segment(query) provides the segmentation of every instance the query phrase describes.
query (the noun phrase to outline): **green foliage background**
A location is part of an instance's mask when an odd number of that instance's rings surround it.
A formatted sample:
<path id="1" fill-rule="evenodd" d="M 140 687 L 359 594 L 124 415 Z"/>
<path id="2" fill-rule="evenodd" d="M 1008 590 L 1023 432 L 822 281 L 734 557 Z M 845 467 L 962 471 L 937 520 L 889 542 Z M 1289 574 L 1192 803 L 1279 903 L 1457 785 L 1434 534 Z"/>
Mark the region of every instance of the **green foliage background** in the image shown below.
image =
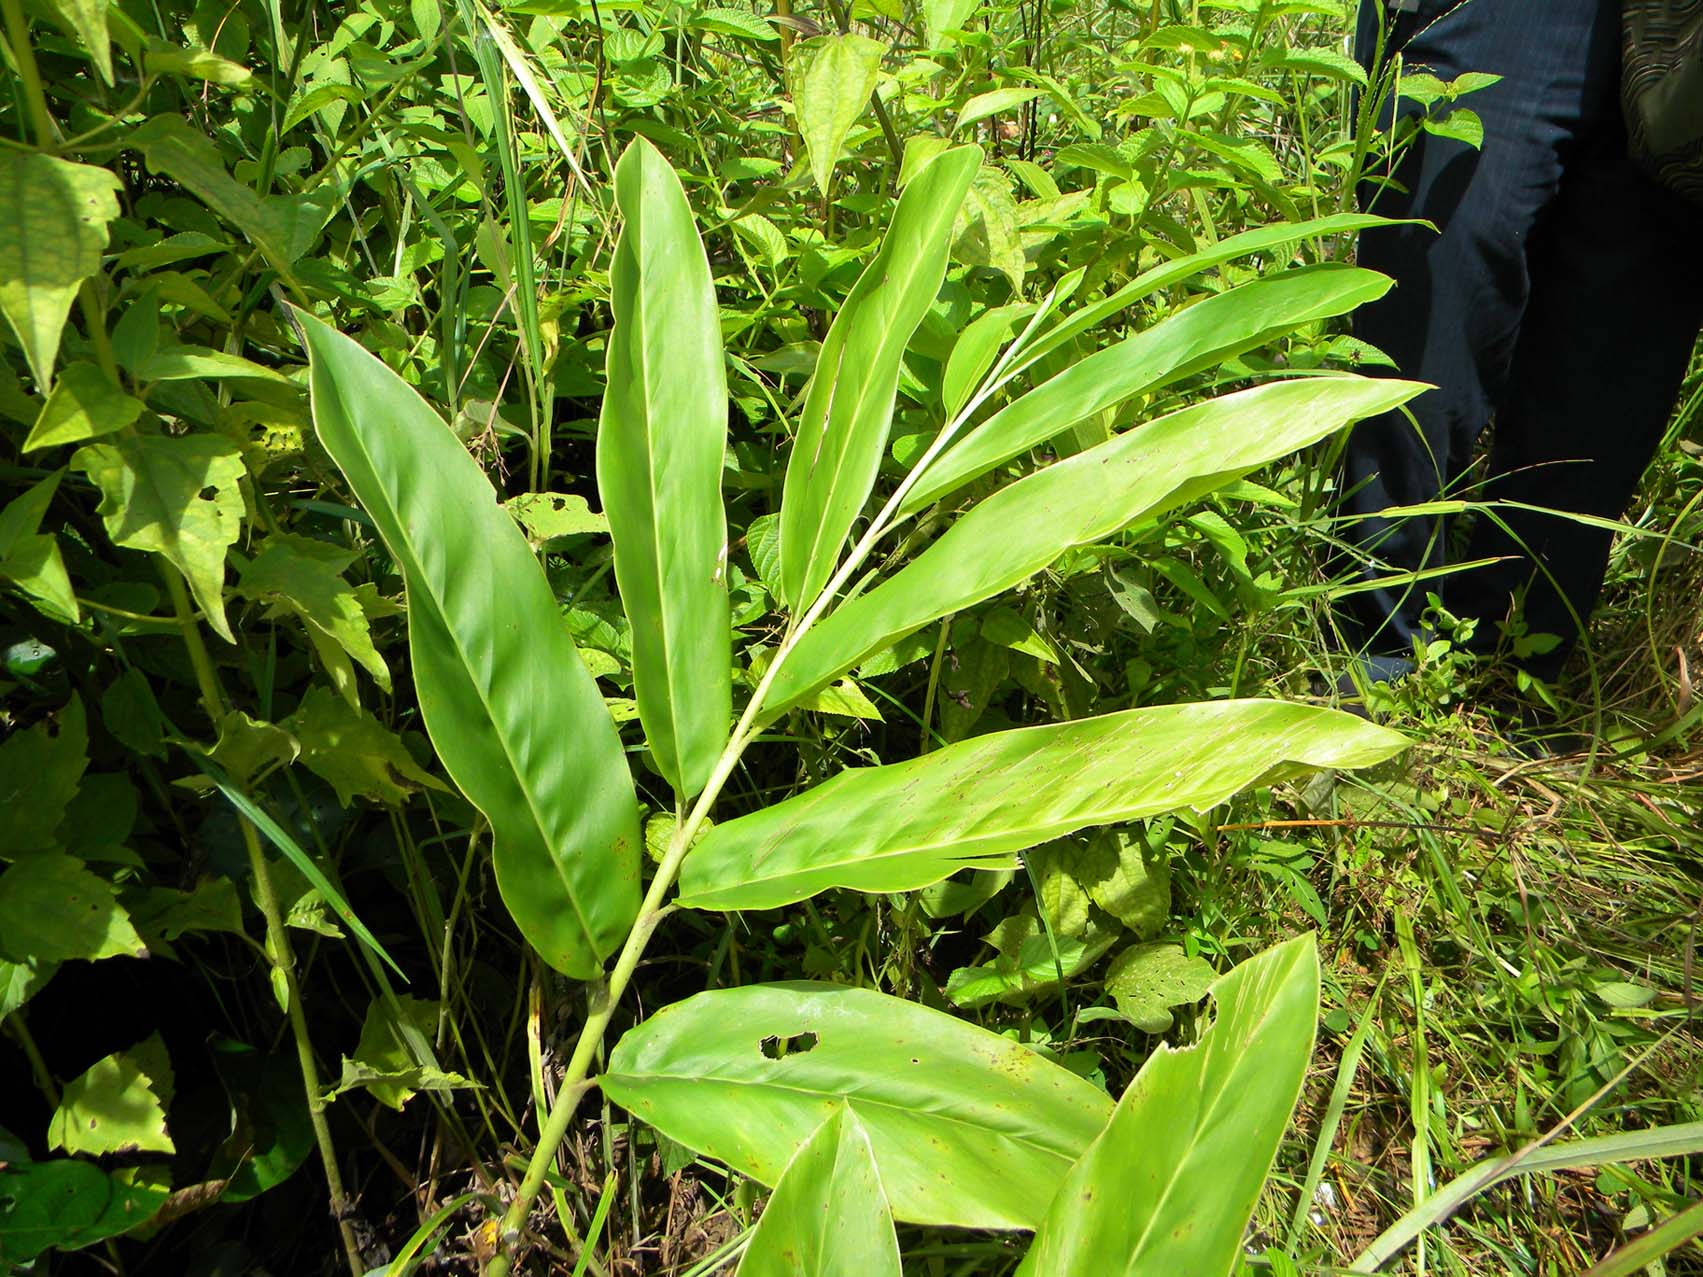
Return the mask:
<path id="1" fill-rule="evenodd" d="M 420 392 L 481 464 L 534 552 L 634 766 L 652 861 L 680 819 L 668 783 L 705 764 L 645 752 L 632 636 L 595 475 L 614 287 L 616 157 L 642 137 L 678 172 L 709 255 L 730 405 L 724 466 L 733 662 L 704 676 L 746 697 L 784 635 L 784 612 L 827 578 L 778 551 L 785 467 L 820 347 L 891 222 L 898 193 L 955 141 L 985 154 L 951 230 L 946 282 L 893 367 L 899 395 L 876 486 L 887 494 L 1061 280 L 1086 305 L 1248 229 L 1339 215 L 1403 139 L 1374 132 L 1334 0 L 865 0 L 799 8 L 616 0 L 178 3 L 0 0 L 10 66 L 0 104 L 0 693 L 0 1065 L 0 1262 L 73 1273 L 99 1255 L 122 1272 L 404 1271 L 430 1250 L 455 1272 L 483 1263 L 587 1003 L 527 947 L 498 897 L 487 832 L 423 735 L 397 568 L 313 430 L 296 306 L 354 338 Z M 1268 784 L 1210 812 L 1158 816 L 1042 845 L 1014 872 L 962 873 L 917 893 L 832 893 L 745 914 L 677 913 L 636 979 L 645 1010 L 706 989 L 804 977 L 875 988 L 981 1022 L 1117 1095 L 1160 1040 L 1194 1041 L 1212 977 L 1273 939 L 1318 927 L 1336 1045 L 1364 1021 L 1317 1175 L 1307 1164 L 1329 1080 L 1281 1157 L 1240 1263 L 1280 1273 L 1342 1261 L 1475 1156 L 1543 1133 L 1637 1060 L 1644 1067 L 1603 1129 L 1695 1117 L 1685 929 L 1697 814 L 1692 687 L 1703 466 L 1687 437 L 1694 399 L 1683 405 L 1616 562 L 1621 585 L 1589 670 L 1591 727 L 1612 755 L 1558 776 L 1497 762 L 1512 728 L 1460 705 L 1485 677 L 1443 642 L 1391 708 L 1424 744 L 1399 771 Z M 1308 675 L 1329 668 L 1329 444 L 1051 562 L 1014 592 L 946 617 L 799 697 L 740 761 L 715 820 L 745 815 L 864 763 L 895 762 L 995 730 L 1186 701 L 1313 694 Z M 1346 221 L 1193 267 L 1050 346 L 1028 385 L 1198 309 L 1162 380 L 1093 366 L 1060 422 L 938 491 L 879 567 L 910 562 L 972 498 L 1148 419 L 1273 376 L 1376 363 L 1336 321 L 1370 293 L 1362 283 L 1298 311 L 1276 291 L 1352 256 Z M 527 1241 L 534 1272 L 708 1272 L 749 1233 L 757 1184 L 629 1119 L 606 1101 L 556 1165 Z M 1683 1162 L 1485 1207 L 1430 1261 L 1456 1271 L 1571 1271 L 1690 1198 Z M 1020 1256 L 1007 1238 L 902 1230 L 904 1272 L 1012 1272 Z M 1478 141 L 1473 88 L 1413 79 L 1427 129 Z M 855 1117 L 826 1133 L 858 1168 Z"/>

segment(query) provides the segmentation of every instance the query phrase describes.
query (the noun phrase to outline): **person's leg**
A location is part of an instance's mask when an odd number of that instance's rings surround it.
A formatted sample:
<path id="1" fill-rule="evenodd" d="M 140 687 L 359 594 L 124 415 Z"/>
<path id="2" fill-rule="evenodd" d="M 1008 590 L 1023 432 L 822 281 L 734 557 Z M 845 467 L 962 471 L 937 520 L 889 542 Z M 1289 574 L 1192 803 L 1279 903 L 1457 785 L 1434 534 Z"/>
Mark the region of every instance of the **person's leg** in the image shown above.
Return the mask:
<path id="1" fill-rule="evenodd" d="M 1509 369 L 1532 287 L 1526 251 L 1531 232 L 1559 188 L 1565 151 L 1583 121 L 1599 70 L 1591 54 L 1605 0 L 1547 0 L 1537 20 L 1527 0 L 1421 0 L 1420 9 L 1396 27 L 1409 73 L 1423 68 L 1448 81 L 1470 70 L 1500 74 L 1503 81 L 1464 100 L 1484 121 L 1485 141 L 1481 152 L 1446 138 L 1422 134 L 1393 175 L 1398 184 L 1362 198 L 1374 212 L 1429 220 L 1438 230 L 1409 226 L 1376 229 L 1361 235 L 1359 264 L 1392 275 L 1397 285 L 1385 298 L 1356 312 L 1355 333 L 1393 357 L 1399 374 L 1438 386 L 1410 404 L 1418 428 L 1399 412 L 1358 425 L 1345 448 L 1345 537 L 1369 562 L 1356 569 L 1365 579 L 1440 565 L 1444 561 L 1440 520 L 1378 518 L 1378 510 L 1432 500 L 1468 464 L 1474 442 L 1507 392 Z M 1347 597 L 1343 616 L 1350 639 L 1377 654 L 1405 654 L 1411 647 L 1430 584 L 1372 590 Z M 1361 54 L 1368 57 L 1367 18 L 1362 11 Z"/>
<path id="2" fill-rule="evenodd" d="M 1532 243 L 1533 293 L 1513 362 L 1511 388 L 1494 426 L 1487 497 L 1611 519 L 1621 516 L 1667 425 L 1703 316 L 1703 213 L 1639 173 L 1628 158 L 1617 103 L 1605 104 L 1599 126 L 1569 159 L 1560 194 Z M 1468 557 L 1510 556 L 1493 568 L 1476 570 L 1452 582 L 1451 604 L 1481 619 L 1480 628 L 1491 642 L 1516 590 L 1526 589 L 1524 617 L 1530 632 L 1562 635 L 1565 646 L 1527 666 L 1542 677 L 1553 676 L 1600 592 L 1611 541 L 1610 532 L 1552 515 L 1505 510 L 1512 537 L 1486 518 L 1474 530 Z M 1543 568 L 1535 570 L 1520 545 L 1527 545 Z"/>

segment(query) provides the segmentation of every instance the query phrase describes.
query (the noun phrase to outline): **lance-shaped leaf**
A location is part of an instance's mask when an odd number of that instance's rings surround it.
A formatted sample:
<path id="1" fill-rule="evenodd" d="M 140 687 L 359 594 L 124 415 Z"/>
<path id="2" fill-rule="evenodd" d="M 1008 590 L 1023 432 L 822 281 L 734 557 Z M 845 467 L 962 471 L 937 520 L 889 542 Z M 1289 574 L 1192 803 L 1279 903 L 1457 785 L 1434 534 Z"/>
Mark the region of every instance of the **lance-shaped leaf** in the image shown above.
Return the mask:
<path id="1" fill-rule="evenodd" d="M 1250 785 L 1308 768 L 1368 766 L 1404 750 L 1406 738 L 1340 711 L 1276 701 L 1240 700 L 1148 708 L 979 736 L 903 763 L 847 770 L 808 792 L 713 828 L 683 862 L 680 903 L 689 907 L 723 909 L 769 908 L 797 901 L 834 886 L 882 893 L 920 889 L 966 867 L 996 868 L 1008 865 L 1013 853 L 1085 827 L 1128 821 L 1186 807 L 1203 811 Z"/>
<path id="2" fill-rule="evenodd" d="M 708 261 L 678 179 L 662 156 L 641 137 L 628 147 L 616 169 L 616 199 L 624 220 L 611 269 L 614 326 L 607 345 L 607 384 L 597 440 L 597 479 L 614 542 L 615 573 L 632 631 L 634 684 L 639 713 L 656 766 L 683 797 L 699 792 L 726 740 L 731 715 L 730 608 L 725 579 L 726 528 L 720 486 L 727 420 L 727 394 L 717 308 Z"/>
<path id="3" fill-rule="evenodd" d="M 589 980 L 622 941 L 637 911 L 639 834 L 634 790 L 621 743 L 598 690 L 567 633 L 548 581 L 475 460 L 411 387 L 358 344 L 299 311 L 310 355 L 312 407 L 316 430 L 399 566 L 407 591 L 410 650 L 422 716 L 444 767 L 491 824 L 497 885 L 522 934 L 553 967 L 575 978 Z"/>
<path id="4" fill-rule="evenodd" d="M 0 312 L 11 325 L 39 387 L 45 391 L 51 381 L 63 328 L 79 284 L 96 272 L 108 238 L 108 224 L 120 214 L 115 192 L 121 184 L 117 176 L 102 168 L 69 162 L 36 151 L 0 148 L 0 248 Z"/>
<path id="5" fill-rule="evenodd" d="M 1349 423 L 1395 407 L 1426 388 L 1419 383 L 1347 376 L 1306 378 L 1273 383 L 1199 404 L 1132 430 L 1008 485 L 955 521 L 939 539 L 893 577 L 841 606 L 803 635 L 777 674 L 767 702 L 771 712 L 795 703 L 861 661 L 932 621 L 998 594 L 1041 570 L 1067 549 L 1101 540 L 1140 518 L 1151 517 L 1203 495 Z"/>
<path id="6" fill-rule="evenodd" d="M 796 42 L 787 61 L 787 79 L 799 130 L 818 189 L 826 196 L 835 166 L 852 125 L 868 107 L 887 45 L 864 36 L 853 34 L 827 34 Z"/>
<path id="7" fill-rule="evenodd" d="M 870 493 L 888 437 L 903 352 L 937 294 L 944 276 L 953 221 L 982 160 L 979 147 L 960 147 L 944 152 L 909 183 L 900 199 L 881 248 L 860 277 L 825 338 L 806 398 L 784 483 L 780 530 L 781 584 L 784 601 L 796 610 L 807 607 L 833 574 L 847 535 Z"/>
<path id="8" fill-rule="evenodd" d="M 852 1109 L 841 1105 L 793 1156 L 770 1198 L 737 1270 L 737 1277 L 901 1277 L 901 1263 L 893 1221 L 881 1184 L 868 1134 Z"/>
<path id="9" fill-rule="evenodd" d="M 909 494 L 903 508 L 911 511 L 1107 409 L 1216 365 L 1314 321 L 1341 315 L 1388 292 L 1392 282 L 1387 276 L 1354 267 L 1333 264 L 1277 273 L 1196 303 L 1136 335 L 1088 356 L 1001 409 L 936 461 Z"/>
<path id="10" fill-rule="evenodd" d="M 1100 1089 L 1021 1044 L 928 1008 L 869 990 L 804 982 L 708 991 L 666 1008 L 628 1032 L 614 1050 L 600 1084 L 609 1097 L 671 1138 L 772 1185 L 795 1153 L 843 1101 L 866 1129 L 893 1216 L 908 1222 L 992 1228 L 1034 1228 L 1059 1180 L 1103 1127 L 1113 1106 Z"/>
<path id="11" fill-rule="evenodd" d="M 1216 1019 L 1196 1047 L 1180 1051 L 1161 1044 L 1122 1097 L 1107 1128 L 1063 1181 L 1020 1272 L 1026 1277 L 1078 1277 L 1086 1273 L 1131 1277 L 1159 1274 L 1226 1277 L 1235 1266 L 1245 1231 L 1300 1090 L 1313 1047 L 1319 996 L 1319 971 L 1314 939 L 1309 934 L 1249 959 L 1215 982 Z"/>

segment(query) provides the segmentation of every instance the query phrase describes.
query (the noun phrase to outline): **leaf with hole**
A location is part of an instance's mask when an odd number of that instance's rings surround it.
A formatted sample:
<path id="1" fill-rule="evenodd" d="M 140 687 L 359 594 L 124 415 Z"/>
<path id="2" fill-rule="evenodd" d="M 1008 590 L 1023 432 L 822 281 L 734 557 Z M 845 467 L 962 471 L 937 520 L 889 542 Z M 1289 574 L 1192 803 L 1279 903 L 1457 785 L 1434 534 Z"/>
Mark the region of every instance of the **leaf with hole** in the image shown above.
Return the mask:
<path id="1" fill-rule="evenodd" d="M 614 1049 L 600 1085 L 609 1098 L 680 1143 L 708 1154 L 765 1183 L 775 1184 L 799 1147 L 844 1103 L 866 1129 L 893 1216 L 908 1222 L 991 1228 L 1033 1228 L 1060 1178 L 1104 1125 L 1112 1104 L 1099 1089 L 1025 1046 L 937 1011 L 875 992 L 826 984 L 792 983 L 710 991 L 665 1008 L 626 1034 Z"/>

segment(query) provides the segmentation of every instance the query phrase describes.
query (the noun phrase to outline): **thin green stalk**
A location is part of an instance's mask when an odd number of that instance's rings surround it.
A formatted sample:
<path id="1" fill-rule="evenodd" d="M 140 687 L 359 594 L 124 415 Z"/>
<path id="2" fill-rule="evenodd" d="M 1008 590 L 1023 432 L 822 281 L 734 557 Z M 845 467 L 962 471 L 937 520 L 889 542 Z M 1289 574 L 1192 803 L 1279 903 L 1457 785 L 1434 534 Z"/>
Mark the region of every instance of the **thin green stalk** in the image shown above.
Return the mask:
<path id="1" fill-rule="evenodd" d="M 274 978 L 283 982 L 286 1015 L 297 1052 L 311 1124 L 329 1188 L 333 1214 L 336 1219 L 351 1277 L 362 1277 L 366 1269 L 348 1214 L 348 1199 L 344 1191 L 334 1145 L 325 1115 L 325 1105 L 294 965 L 292 948 L 274 885 L 255 828 L 247 818 L 239 815 L 239 824 L 254 881 L 256 901 L 266 922 L 266 953 L 272 965 Z M 183 579 L 171 568 L 162 566 L 161 571 L 178 618 L 203 703 L 215 727 L 223 715 L 224 698 L 215 667 L 200 634 Z"/>
<path id="2" fill-rule="evenodd" d="M 20 0 L 0 0 L 0 12 L 4 18 L 7 39 L 19 75 L 27 114 L 38 146 L 47 152 L 56 150 L 56 131 L 29 36 L 28 25 Z"/>

